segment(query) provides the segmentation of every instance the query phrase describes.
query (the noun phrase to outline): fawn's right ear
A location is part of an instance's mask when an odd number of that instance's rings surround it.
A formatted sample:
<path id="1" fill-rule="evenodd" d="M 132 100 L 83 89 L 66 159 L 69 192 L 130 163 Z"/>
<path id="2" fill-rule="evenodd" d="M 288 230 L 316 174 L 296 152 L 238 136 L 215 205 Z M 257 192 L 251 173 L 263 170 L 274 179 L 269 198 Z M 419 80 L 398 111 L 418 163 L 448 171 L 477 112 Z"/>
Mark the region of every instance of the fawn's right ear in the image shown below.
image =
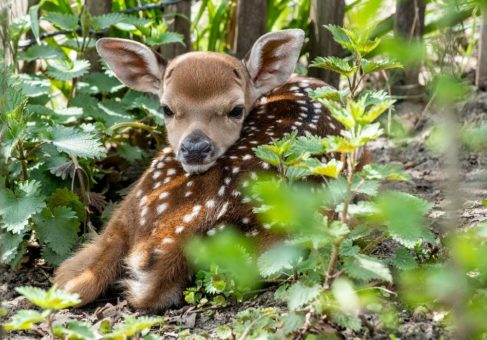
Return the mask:
<path id="1" fill-rule="evenodd" d="M 167 64 L 160 55 L 156 53 L 146 46 L 140 43 L 131 40 L 110 38 L 102 38 L 97 41 L 96 48 L 101 57 L 105 60 L 115 74 L 118 79 L 132 89 L 143 92 L 148 92 L 160 95 L 163 74 Z"/>

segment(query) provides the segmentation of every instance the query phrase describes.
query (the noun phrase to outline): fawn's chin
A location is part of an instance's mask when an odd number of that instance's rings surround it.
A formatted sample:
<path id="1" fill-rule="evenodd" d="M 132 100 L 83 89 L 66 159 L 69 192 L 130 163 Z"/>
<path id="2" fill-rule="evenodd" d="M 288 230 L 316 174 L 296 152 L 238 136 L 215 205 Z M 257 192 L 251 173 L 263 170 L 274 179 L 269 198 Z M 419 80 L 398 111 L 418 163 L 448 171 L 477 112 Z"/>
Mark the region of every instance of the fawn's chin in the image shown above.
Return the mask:
<path id="1" fill-rule="evenodd" d="M 212 161 L 208 163 L 196 164 L 188 164 L 184 162 L 180 162 L 183 168 L 187 173 L 192 174 L 200 174 L 205 172 L 209 169 L 214 165 L 216 161 Z"/>

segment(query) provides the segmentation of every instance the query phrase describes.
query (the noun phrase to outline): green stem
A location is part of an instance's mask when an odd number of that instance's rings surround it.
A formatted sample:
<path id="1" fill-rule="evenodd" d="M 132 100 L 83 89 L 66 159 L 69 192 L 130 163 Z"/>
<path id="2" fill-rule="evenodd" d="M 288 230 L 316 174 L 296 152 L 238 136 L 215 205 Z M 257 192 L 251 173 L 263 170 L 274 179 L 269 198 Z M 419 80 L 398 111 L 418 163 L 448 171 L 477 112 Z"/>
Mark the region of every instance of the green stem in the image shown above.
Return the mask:
<path id="1" fill-rule="evenodd" d="M 18 145 L 19 159 L 21 163 L 22 173 L 23 181 L 27 181 L 28 180 L 27 161 L 24 150 L 23 143 L 24 142 L 20 141 L 19 140 Z"/>

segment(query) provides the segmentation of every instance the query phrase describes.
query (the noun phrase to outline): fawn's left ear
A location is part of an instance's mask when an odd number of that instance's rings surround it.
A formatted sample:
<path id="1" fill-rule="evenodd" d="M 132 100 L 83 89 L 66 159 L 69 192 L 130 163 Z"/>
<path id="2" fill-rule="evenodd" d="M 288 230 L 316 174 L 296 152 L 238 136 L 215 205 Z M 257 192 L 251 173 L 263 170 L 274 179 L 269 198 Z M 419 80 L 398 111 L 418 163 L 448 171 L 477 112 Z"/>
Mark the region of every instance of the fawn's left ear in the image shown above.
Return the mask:
<path id="1" fill-rule="evenodd" d="M 304 32 L 299 29 L 290 29 L 282 31 L 267 33 L 258 39 L 253 46 L 251 50 L 244 59 L 244 63 L 249 73 L 254 89 L 255 99 L 267 92 L 281 85 L 287 81 L 294 70 L 300 54 L 304 39 Z"/>

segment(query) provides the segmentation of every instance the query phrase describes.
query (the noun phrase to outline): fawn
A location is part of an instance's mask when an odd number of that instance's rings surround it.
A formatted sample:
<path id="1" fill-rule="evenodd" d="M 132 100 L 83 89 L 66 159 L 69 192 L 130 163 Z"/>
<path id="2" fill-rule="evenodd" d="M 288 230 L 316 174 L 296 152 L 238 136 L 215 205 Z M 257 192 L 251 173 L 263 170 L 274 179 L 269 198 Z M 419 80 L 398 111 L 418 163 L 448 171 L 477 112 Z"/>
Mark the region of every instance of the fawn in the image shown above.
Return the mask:
<path id="1" fill-rule="evenodd" d="M 304 40 L 304 31 L 292 29 L 267 34 L 258 39 L 244 61 L 222 53 L 204 52 L 191 52 L 178 57 L 168 63 L 146 46 L 129 40 L 102 38 L 97 43 L 97 49 L 119 79 L 132 89 L 158 95 L 164 110 L 169 146 L 164 149 L 121 203 L 102 233 L 57 269 L 54 280 L 60 287 L 79 294 L 83 304 L 93 301 L 112 283 L 119 280 L 123 283 L 130 306 L 145 309 L 165 308 L 180 303 L 184 287 L 192 277 L 184 256 L 181 244 L 192 235 L 213 235 L 225 224 L 235 225 L 250 237 L 255 237 L 260 248 L 268 245 L 274 238 L 267 225 L 260 226 L 254 215 L 248 201 L 239 191 L 243 179 L 271 167 L 253 156 L 252 148 L 295 130 L 301 135 L 308 134 L 323 135 L 340 133 L 341 125 L 318 103 L 311 102 L 306 91 L 324 85 L 320 80 L 292 75 Z"/>

